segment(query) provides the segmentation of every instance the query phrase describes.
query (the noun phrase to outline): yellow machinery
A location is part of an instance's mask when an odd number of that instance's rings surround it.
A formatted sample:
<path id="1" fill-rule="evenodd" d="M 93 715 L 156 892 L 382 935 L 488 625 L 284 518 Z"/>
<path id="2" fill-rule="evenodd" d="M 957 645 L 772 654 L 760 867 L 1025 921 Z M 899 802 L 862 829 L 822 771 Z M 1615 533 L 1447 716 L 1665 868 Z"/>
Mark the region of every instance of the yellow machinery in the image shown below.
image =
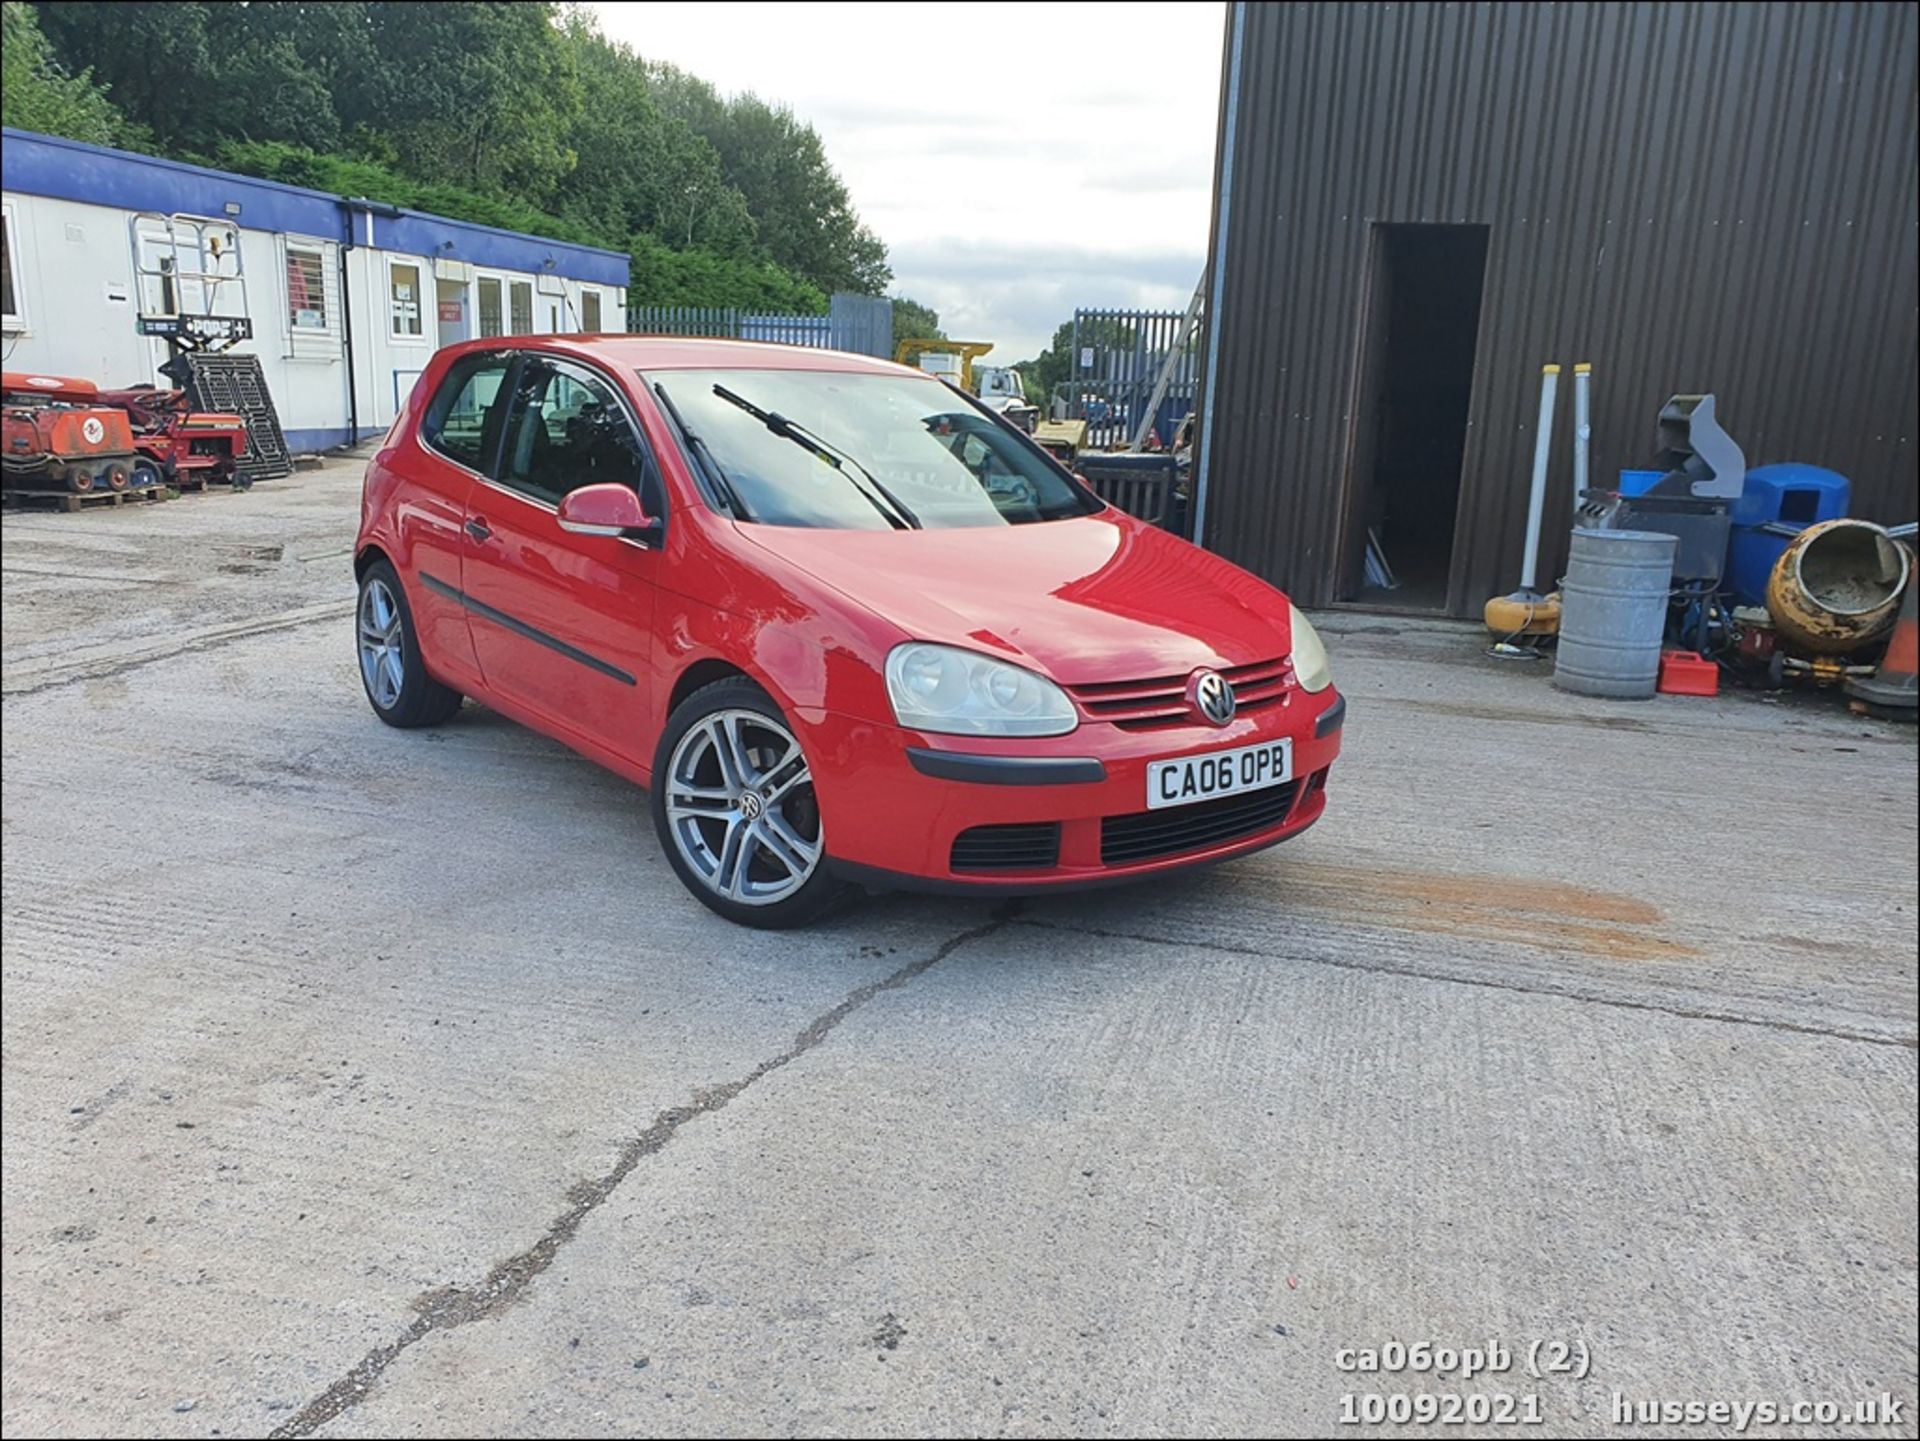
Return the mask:
<path id="1" fill-rule="evenodd" d="M 896 348 L 895 359 L 900 364 L 920 366 L 921 355 L 945 355 L 957 357 L 959 364 L 957 383 L 970 394 L 975 394 L 973 363 L 976 358 L 993 350 L 992 342 L 965 342 L 931 339 L 908 339 L 900 342 Z"/>
<path id="2" fill-rule="evenodd" d="M 1557 634 L 1561 617 L 1562 601 L 1558 591 L 1542 596 L 1522 592 L 1491 598 L 1484 607 L 1484 620 L 1488 629 L 1496 638 L 1510 641 L 1521 636 L 1544 636 Z"/>
<path id="3" fill-rule="evenodd" d="M 1088 422 L 1082 420 L 1040 421 L 1032 435 L 1036 443 L 1053 454 L 1064 464 L 1072 466 L 1086 445 Z"/>

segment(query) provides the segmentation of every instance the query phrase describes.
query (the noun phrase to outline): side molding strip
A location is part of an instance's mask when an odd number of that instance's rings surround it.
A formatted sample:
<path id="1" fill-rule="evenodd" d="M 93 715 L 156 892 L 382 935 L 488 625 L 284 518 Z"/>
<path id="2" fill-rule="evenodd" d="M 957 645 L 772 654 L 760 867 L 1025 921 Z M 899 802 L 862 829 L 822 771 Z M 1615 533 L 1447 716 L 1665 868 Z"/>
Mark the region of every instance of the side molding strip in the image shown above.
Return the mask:
<path id="1" fill-rule="evenodd" d="M 617 667 L 476 599 L 428 574 L 421 572 L 421 582 L 429 589 L 455 602 L 471 612 L 627 686 L 636 686 L 636 677 Z"/>

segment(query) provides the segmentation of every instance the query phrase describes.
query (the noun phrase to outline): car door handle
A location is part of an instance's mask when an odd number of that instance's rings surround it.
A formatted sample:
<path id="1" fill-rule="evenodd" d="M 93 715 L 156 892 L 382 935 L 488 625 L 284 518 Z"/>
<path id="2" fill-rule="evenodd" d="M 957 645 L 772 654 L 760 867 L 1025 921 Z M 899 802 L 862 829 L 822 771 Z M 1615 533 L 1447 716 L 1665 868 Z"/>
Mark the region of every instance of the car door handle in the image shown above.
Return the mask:
<path id="1" fill-rule="evenodd" d="M 491 538 L 493 533 L 483 520 L 476 518 L 470 518 L 465 521 L 464 530 L 477 542 L 484 542 Z"/>

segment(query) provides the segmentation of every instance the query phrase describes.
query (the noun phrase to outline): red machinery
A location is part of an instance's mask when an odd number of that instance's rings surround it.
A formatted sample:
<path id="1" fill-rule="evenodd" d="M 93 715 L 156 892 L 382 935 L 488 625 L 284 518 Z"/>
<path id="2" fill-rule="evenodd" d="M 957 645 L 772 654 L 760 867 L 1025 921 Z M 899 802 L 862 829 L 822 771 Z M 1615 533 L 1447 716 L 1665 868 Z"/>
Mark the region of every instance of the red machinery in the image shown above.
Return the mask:
<path id="1" fill-rule="evenodd" d="M 238 459 L 246 453 L 248 432 L 245 419 L 236 413 L 191 411 L 186 391 L 139 387 L 98 393 L 102 404 L 122 407 L 131 421 L 134 445 L 141 455 L 135 470 L 152 472 L 153 481 L 143 481 L 136 474 L 136 483 L 176 483 L 183 478 L 198 478 L 219 483 L 236 483 Z"/>
<path id="2" fill-rule="evenodd" d="M 176 483 L 184 477 L 236 484 L 238 459 L 247 452 L 246 420 L 232 413 L 191 411 L 185 392 L 144 387 L 106 391 L 84 379 L 6 372 L 3 379 L 5 484 L 9 489 L 89 491 Z"/>
<path id="3" fill-rule="evenodd" d="M 0 378 L 0 475 L 7 489 L 84 493 L 99 489 L 126 489 L 138 462 L 129 413 L 117 404 L 101 402 L 97 385 L 87 380 L 6 371 Z"/>

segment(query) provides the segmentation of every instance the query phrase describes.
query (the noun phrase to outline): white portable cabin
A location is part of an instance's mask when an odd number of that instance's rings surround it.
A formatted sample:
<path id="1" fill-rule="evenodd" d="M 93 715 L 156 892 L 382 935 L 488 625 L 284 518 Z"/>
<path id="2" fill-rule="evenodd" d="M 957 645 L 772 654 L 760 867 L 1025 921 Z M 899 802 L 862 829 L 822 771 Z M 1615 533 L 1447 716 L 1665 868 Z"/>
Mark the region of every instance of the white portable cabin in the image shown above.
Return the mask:
<path id="1" fill-rule="evenodd" d="M 628 255 L 8 128 L 0 133 L 0 219 L 4 224 L 0 350 L 6 369 L 76 376 L 112 387 L 172 383 L 158 373 L 168 354 L 165 340 L 141 333 L 140 315 L 170 309 L 249 318 L 253 334 L 233 351 L 258 355 L 291 451 L 313 451 L 376 435 L 390 424 L 431 353 L 442 345 L 478 336 L 625 331 Z M 177 285 L 162 277 L 170 266 L 183 276 Z"/>

